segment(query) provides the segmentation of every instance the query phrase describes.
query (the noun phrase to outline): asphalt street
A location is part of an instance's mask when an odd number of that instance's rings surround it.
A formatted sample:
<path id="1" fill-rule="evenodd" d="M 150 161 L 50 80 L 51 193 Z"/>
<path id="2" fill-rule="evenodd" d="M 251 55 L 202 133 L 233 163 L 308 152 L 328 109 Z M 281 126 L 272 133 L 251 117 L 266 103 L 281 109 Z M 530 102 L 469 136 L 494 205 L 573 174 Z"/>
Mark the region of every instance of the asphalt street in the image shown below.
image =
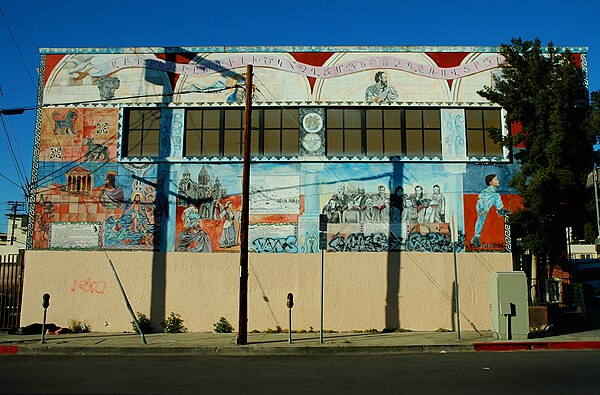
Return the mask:
<path id="1" fill-rule="evenodd" d="M 600 382 L 597 378 L 597 368 L 600 364 L 600 351 L 537 352 L 408 354 L 400 355 L 314 356 L 205 357 L 59 356 L 13 356 L 0 358 L 0 369 L 3 378 L 0 393 L 83 393 L 87 394 L 106 393 L 245 393 L 251 394 L 258 393 L 326 394 L 335 393 L 416 393 L 473 394 L 600 393 Z"/>

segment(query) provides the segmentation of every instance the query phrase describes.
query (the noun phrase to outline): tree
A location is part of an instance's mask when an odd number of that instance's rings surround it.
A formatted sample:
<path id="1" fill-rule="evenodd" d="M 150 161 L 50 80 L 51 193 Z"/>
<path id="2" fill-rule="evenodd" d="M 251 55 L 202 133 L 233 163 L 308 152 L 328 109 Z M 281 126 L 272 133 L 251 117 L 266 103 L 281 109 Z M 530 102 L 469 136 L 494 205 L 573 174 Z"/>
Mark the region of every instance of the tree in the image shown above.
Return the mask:
<path id="1" fill-rule="evenodd" d="M 524 247 L 532 251 L 538 262 L 537 267 L 539 277 L 550 274 L 555 265 L 562 265 L 566 260 L 566 248 L 565 227 L 584 223 L 586 202 L 590 198 L 585 189 L 586 176 L 593 167 L 593 145 L 596 135 L 591 121 L 592 107 L 589 102 L 584 73 L 568 50 L 562 50 L 549 43 L 546 47 L 542 47 L 539 39 L 524 41 L 520 38 L 511 40 L 511 44 L 502 44 L 499 52 L 505 57 L 500 76 L 494 76 L 493 87 L 485 87 L 479 94 L 490 101 L 503 107 L 507 113 L 507 119 L 513 130 L 508 137 L 502 138 L 500 130 L 489 130 L 493 138 L 513 148 L 514 159 L 520 164 L 520 169 L 508 183 L 521 195 L 523 207 L 512 214 L 509 220 L 517 235 L 521 236 Z"/>

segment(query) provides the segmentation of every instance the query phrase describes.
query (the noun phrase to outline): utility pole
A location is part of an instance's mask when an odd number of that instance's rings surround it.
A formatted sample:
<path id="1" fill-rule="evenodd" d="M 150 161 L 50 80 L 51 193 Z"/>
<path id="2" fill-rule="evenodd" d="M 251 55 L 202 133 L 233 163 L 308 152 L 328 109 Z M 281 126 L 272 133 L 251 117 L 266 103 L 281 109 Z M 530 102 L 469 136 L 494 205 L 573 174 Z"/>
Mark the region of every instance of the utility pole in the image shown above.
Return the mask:
<path id="1" fill-rule="evenodd" d="M 10 243 L 11 247 L 14 243 L 14 237 L 16 218 L 17 210 L 23 210 L 24 208 L 24 202 L 13 201 L 9 201 L 8 204 L 12 213 L 11 235 Z"/>
<path id="2" fill-rule="evenodd" d="M 250 173 L 250 138 L 251 126 L 252 104 L 252 92 L 253 84 L 252 80 L 253 66 L 247 64 L 246 73 L 246 91 L 244 132 L 243 139 L 243 166 L 242 189 L 242 210 L 240 232 L 240 280 L 239 303 L 239 312 L 238 333 L 236 341 L 236 345 L 247 345 L 247 327 L 248 293 L 248 236 L 249 214 L 249 195 Z"/>

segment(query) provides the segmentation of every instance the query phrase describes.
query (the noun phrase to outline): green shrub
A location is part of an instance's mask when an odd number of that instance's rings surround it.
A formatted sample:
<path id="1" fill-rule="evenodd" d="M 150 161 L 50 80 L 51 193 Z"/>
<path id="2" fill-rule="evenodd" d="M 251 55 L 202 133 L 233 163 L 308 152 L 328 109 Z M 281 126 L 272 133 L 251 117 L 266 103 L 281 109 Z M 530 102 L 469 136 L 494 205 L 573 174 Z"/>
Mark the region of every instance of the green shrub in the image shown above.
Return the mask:
<path id="1" fill-rule="evenodd" d="M 234 329 L 232 325 L 229 323 L 225 317 L 221 317 L 219 321 L 218 322 L 213 324 L 215 334 L 216 333 L 232 333 Z"/>
<path id="2" fill-rule="evenodd" d="M 161 322 L 161 326 L 163 327 L 165 333 L 183 333 L 187 332 L 187 328 L 183 325 L 183 321 L 180 315 L 173 312 L 171 312 L 164 322 Z"/>
<path id="3" fill-rule="evenodd" d="M 141 330 L 144 334 L 152 333 L 153 332 L 153 328 L 149 319 L 146 315 L 140 312 L 137 312 L 137 320 Z M 131 323 L 133 331 L 138 334 L 139 334 L 139 332 L 137 326 L 136 326 L 134 321 L 131 322 Z"/>

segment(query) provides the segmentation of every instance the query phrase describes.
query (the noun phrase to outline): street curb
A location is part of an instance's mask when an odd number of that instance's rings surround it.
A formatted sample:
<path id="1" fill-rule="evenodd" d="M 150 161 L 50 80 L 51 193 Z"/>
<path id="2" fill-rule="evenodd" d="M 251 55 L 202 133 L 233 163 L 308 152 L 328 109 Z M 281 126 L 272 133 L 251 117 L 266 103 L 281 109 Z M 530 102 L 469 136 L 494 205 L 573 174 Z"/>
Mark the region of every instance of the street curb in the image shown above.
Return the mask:
<path id="1" fill-rule="evenodd" d="M 17 354 L 18 352 L 19 347 L 17 346 L 0 346 L 0 355 L 8 355 Z"/>
<path id="2" fill-rule="evenodd" d="M 459 345 L 430 345 L 374 346 L 337 346 L 333 347 L 321 346 L 280 346 L 276 347 L 260 346 L 202 346 L 180 347 L 154 347 L 150 346 L 118 347 L 93 347 L 77 346 L 73 347 L 31 346 L 0 346 L 0 354 L 9 355 L 17 355 L 40 356 L 44 355 L 85 356 L 214 356 L 248 357 L 253 356 L 309 356 L 360 355 L 384 355 L 403 354 L 473 352 L 472 344 Z"/>
<path id="3" fill-rule="evenodd" d="M 600 341 L 575 341 L 553 342 L 501 342 L 479 343 L 474 343 L 473 346 L 474 351 L 491 352 L 527 351 L 542 350 L 600 350 Z"/>

